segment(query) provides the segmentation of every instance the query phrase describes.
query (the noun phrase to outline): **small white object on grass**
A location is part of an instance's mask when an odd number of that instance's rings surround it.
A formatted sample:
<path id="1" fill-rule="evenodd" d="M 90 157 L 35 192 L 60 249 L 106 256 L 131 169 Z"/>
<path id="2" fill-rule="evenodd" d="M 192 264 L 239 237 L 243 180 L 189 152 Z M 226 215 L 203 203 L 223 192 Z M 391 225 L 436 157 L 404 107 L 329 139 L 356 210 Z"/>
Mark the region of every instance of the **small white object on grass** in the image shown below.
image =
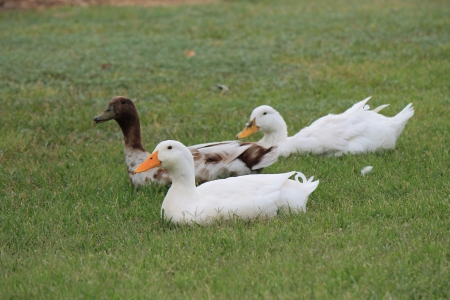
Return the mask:
<path id="1" fill-rule="evenodd" d="M 373 167 L 371 166 L 367 166 L 363 168 L 362 167 L 361 174 L 362 176 L 366 176 L 364 175 L 372 171 Z"/>
<path id="2" fill-rule="evenodd" d="M 218 91 L 222 91 L 220 92 L 224 93 L 229 91 L 229 88 L 225 85 L 221 84 L 217 84 L 212 87 L 212 88 Z"/>

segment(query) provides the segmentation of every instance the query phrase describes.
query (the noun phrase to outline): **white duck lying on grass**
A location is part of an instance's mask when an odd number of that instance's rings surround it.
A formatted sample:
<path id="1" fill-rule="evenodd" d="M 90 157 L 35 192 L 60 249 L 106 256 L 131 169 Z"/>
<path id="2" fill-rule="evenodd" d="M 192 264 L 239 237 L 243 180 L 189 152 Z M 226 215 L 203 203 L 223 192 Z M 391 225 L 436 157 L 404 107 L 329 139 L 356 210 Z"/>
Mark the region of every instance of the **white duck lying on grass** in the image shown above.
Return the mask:
<path id="1" fill-rule="evenodd" d="M 277 161 L 278 156 L 278 152 L 275 147 L 269 148 L 261 146 L 255 143 L 247 143 L 236 141 L 230 141 L 226 142 L 202 144 L 189 147 L 191 154 L 194 158 L 195 166 L 195 175 L 196 182 L 205 182 L 211 180 L 232 176 L 238 176 L 261 172 L 262 168 L 266 167 Z M 101 123 L 113 119 L 117 121 L 124 135 L 124 141 L 125 159 L 128 171 L 130 181 L 135 186 L 140 186 L 147 183 L 156 182 L 160 184 L 171 184 L 171 177 L 169 173 L 166 169 L 159 168 L 140 174 L 134 174 L 135 167 L 144 161 L 150 154 L 146 152 L 141 142 L 140 123 L 138 114 L 133 102 L 130 99 L 120 96 L 111 99 L 107 109 L 101 114 L 94 118 L 95 123 Z"/>
<path id="2" fill-rule="evenodd" d="M 372 97 L 368 97 L 354 105 L 343 113 L 338 115 L 330 114 L 318 119 L 309 126 L 304 128 L 294 136 L 288 138 L 287 126 L 281 115 L 272 107 L 265 105 L 255 108 L 251 114 L 250 121 L 243 130 L 236 137 L 240 139 L 247 137 L 259 130 L 265 134 L 258 144 L 264 147 L 277 146 L 281 155 L 286 157 L 294 153 L 310 152 L 314 154 L 327 154 L 339 156 L 345 153 L 356 154 L 376 151 L 380 149 L 393 149 L 399 136 L 409 118 L 413 117 L 414 109 L 411 102 L 394 117 L 388 117 L 377 113 L 389 105 L 382 105 L 371 111 L 366 102 Z"/>
<path id="3" fill-rule="evenodd" d="M 161 214 L 167 219 L 174 223 L 188 223 L 207 224 L 216 219 L 227 219 L 238 217 L 247 220 L 261 216 L 274 217 L 279 210 L 296 212 L 305 211 L 308 197 L 318 186 L 319 181 L 312 181 L 313 177 L 307 180 L 301 172 L 292 172 L 281 174 L 263 174 L 243 176 L 211 181 L 195 187 L 195 175 L 194 160 L 190 151 L 180 142 L 171 140 L 161 142 L 147 160 L 136 168 L 135 173 L 144 172 L 153 168 L 160 167 L 168 169 L 172 176 L 172 184 L 163 202 Z M 295 180 L 287 179 L 296 173 Z M 297 180 L 299 176 L 303 179 L 303 184 Z"/>

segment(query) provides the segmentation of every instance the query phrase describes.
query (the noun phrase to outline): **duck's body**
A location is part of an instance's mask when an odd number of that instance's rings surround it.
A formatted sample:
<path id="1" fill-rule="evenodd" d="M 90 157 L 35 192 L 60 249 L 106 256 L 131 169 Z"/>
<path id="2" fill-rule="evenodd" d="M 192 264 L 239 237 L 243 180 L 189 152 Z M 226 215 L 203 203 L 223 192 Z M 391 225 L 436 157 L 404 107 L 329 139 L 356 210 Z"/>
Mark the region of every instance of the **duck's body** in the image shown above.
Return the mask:
<path id="1" fill-rule="evenodd" d="M 412 104 L 408 104 L 403 110 L 393 117 L 387 117 L 378 113 L 388 105 L 383 105 L 371 111 L 366 104 L 370 97 L 355 104 L 344 113 L 336 115 L 330 114 L 319 119 L 293 136 L 288 137 L 286 124 L 281 116 L 275 109 L 266 105 L 258 107 L 254 110 L 248 127 L 238 135 L 239 139 L 259 130 L 264 132 L 264 137 L 257 143 L 264 147 L 277 146 L 281 156 L 288 156 L 295 153 L 310 152 L 314 154 L 327 154 L 331 155 L 354 154 L 372 152 L 383 149 L 393 149 L 399 136 L 403 130 L 408 119 L 414 115 Z"/>
<path id="2" fill-rule="evenodd" d="M 167 194 L 162 205 L 162 213 L 165 219 L 177 223 L 190 223 L 207 224 L 216 219 L 228 219 L 238 217 L 247 220 L 261 216 L 274 217 L 279 210 L 289 210 L 293 212 L 306 211 L 306 205 L 308 197 L 318 186 L 318 181 L 313 182 L 311 177 L 308 181 L 303 174 L 299 173 L 294 180 L 288 179 L 297 172 L 278 174 L 250 175 L 211 181 L 197 187 L 195 186 L 194 167 L 194 162 L 187 148 L 179 142 L 173 141 L 166 141 L 159 144 L 152 155 L 136 171 L 145 170 L 149 167 L 161 165 L 172 173 L 172 185 Z M 303 184 L 297 180 L 298 176 L 302 177 Z"/>
<path id="3" fill-rule="evenodd" d="M 225 142 L 210 143 L 192 146 L 188 148 L 194 158 L 196 174 L 195 181 L 201 183 L 219 178 L 223 178 L 231 176 L 239 176 L 254 173 L 259 173 L 262 169 L 276 162 L 278 156 L 278 152 L 275 147 L 269 148 L 263 147 L 255 143 L 245 143 L 237 141 L 229 141 Z M 140 123 L 137 111 L 132 101 L 124 97 L 114 97 L 110 102 L 108 107 L 105 112 L 93 119 L 99 123 L 115 119 L 121 128 L 124 136 L 124 144 L 125 160 L 130 181 L 135 186 L 140 186 L 153 182 L 166 185 L 172 182 L 170 173 L 166 169 L 158 168 L 139 174 L 134 174 L 134 169 L 146 159 L 150 154 L 144 148 L 141 141 Z"/>

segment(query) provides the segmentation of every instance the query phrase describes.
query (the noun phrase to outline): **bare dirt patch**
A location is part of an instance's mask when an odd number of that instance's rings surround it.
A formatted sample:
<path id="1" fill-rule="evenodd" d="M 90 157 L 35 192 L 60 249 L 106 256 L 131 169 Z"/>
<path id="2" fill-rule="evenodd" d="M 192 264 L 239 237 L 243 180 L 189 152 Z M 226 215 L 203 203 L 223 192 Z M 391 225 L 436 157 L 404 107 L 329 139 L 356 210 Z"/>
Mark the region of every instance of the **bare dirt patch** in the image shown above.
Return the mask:
<path id="1" fill-rule="evenodd" d="M 137 6 L 146 6 L 169 5 L 195 4 L 208 3 L 213 3 L 218 1 L 216 0 L 0 0 L 0 9 L 35 9 L 59 6 L 77 6 L 100 5 L 130 6 L 136 5 Z"/>

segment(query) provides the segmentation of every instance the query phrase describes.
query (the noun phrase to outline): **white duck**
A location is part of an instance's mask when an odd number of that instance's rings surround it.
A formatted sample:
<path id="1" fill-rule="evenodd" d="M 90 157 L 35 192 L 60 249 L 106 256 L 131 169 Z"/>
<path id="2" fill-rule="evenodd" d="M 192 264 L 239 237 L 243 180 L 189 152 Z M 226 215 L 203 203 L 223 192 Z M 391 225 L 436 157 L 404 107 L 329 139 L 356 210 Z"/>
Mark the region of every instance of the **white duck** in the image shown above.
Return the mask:
<path id="1" fill-rule="evenodd" d="M 286 157 L 294 153 L 310 152 L 316 154 L 326 154 L 339 156 L 345 153 L 355 154 L 375 151 L 381 149 L 393 149 L 399 136 L 409 118 L 413 117 L 414 109 L 411 102 L 394 117 L 388 117 L 377 113 L 389 105 L 382 105 L 373 110 L 365 103 L 372 97 L 368 97 L 354 105 L 343 113 L 338 115 L 330 114 L 318 119 L 309 126 L 304 128 L 294 136 L 288 138 L 287 126 L 281 115 L 272 107 L 265 105 L 255 108 L 251 114 L 250 121 L 243 130 L 238 134 L 237 138 L 244 138 L 258 131 L 264 132 L 264 137 L 257 143 L 264 147 L 277 146 L 281 155 Z"/>
<path id="2" fill-rule="evenodd" d="M 263 147 L 255 143 L 247 143 L 236 141 L 202 144 L 189 147 L 195 162 L 196 177 L 196 181 L 201 183 L 211 180 L 232 176 L 238 176 L 261 172 L 262 168 L 266 167 L 276 162 L 278 156 L 278 152 L 275 147 L 271 148 Z M 170 173 L 165 169 L 159 168 L 143 173 L 137 174 L 133 172 L 136 166 L 142 163 L 150 154 L 146 152 L 141 142 L 140 123 L 138 114 L 134 104 L 130 99 L 120 96 L 111 99 L 107 109 L 101 114 L 94 118 L 95 123 L 101 123 L 113 119 L 117 121 L 124 135 L 124 143 L 125 159 L 130 180 L 133 185 L 139 186 L 153 182 L 161 184 L 171 184 L 171 179 Z"/>
<path id="3" fill-rule="evenodd" d="M 303 174 L 298 172 L 294 180 L 287 179 L 297 172 L 278 174 L 264 174 L 243 176 L 211 181 L 195 187 L 195 175 L 194 160 L 190 151 L 180 142 L 171 140 L 160 142 L 147 160 L 137 167 L 135 173 L 143 172 L 156 167 L 168 169 L 172 176 L 172 184 L 163 202 L 161 213 L 168 220 L 175 223 L 189 223 L 206 224 L 211 222 L 215 219 L 229 219 L 236 216 L 246 220 L 262 216 L 274 217 L 278 210 L 297 212 L 306 210 L 306 203 L 309 195 L 317 188 L 319 181 L 312 181 L 313 177 L 307 180 Z M 303 184 L 297 180 L 299 176 L 303 179 Z"/>

